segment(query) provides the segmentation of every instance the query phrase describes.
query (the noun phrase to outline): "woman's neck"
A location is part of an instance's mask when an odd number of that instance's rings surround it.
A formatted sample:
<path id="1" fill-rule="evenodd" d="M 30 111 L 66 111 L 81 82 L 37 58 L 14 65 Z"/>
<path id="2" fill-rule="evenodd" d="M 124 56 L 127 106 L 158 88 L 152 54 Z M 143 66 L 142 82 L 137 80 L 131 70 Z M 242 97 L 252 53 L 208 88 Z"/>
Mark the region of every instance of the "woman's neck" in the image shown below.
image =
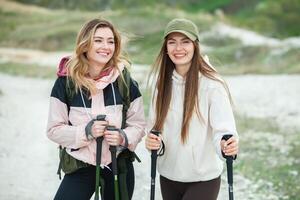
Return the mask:
<path id="1" fill-rule="evenodd" d="M 185 64 L 187 65 L 176 65 L 175 69 L 177 73 L 183 77 L 186 77 L 186 75 L 191 65 L 189 64 Z"/>
<path id="2" fill-rule="evenodd" d="M 94 79 L 95 78 L 99 77 L 100 72 L 104 69 L 104 66 L 98 66 L 100 65 L 94 66 L 96 65 L 90 65 L 89 70 L 89 76 Z"/>

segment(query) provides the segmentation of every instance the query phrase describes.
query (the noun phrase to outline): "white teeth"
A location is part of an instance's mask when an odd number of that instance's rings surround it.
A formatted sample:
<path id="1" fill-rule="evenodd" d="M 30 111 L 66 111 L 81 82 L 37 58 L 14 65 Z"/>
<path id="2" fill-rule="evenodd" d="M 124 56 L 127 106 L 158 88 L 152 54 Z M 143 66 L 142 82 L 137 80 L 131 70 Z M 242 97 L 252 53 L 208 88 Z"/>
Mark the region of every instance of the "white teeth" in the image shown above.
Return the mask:
<path id="1" fill-rule="evenodd" d="M 104 56 L 108 56 L 109 54 L 110 53 L 106 53 L 100 52 L 101 53 L 97 53 Z"/>
<path id="2" fill-rule="evenodd" d="M 180 58 L 185 56 L 185 54 L 174 54 L 174 57 L 176 57 Z"/>

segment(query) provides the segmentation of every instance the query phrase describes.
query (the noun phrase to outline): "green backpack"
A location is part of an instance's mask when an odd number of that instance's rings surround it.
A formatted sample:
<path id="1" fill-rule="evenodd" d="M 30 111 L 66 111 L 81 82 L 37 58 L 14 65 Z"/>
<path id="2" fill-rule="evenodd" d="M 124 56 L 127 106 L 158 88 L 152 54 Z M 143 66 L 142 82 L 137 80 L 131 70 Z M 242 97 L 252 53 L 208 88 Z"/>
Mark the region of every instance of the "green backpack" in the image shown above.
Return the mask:
<path id="1" fill-rule="evenodd" d="M 127 149 L 120 153 L 117 159 L 118 171 L 118 175 L 120 191 L 120 196 L 122 200 L 128 200 L 129 198 L 127 188 L 126 179 L 127 171 L 128 171 L 126 162 L 129 161 L 133 162 L 136 158 L 138 162 L 142 162 L 135 153 Z M 121 128 L 124 129 L 126 125 L 126 114 L 129 108 L 130 104 L 130 83 L 131 79 L 130 74 L 127 68 L 122 71 L 123 79 L 120 75 L 117 79 L 118 89 L 121 95 L 122 99 L 123 108 L 122 113 L 122 124 Z M 59 146 L 59 159 L 60 159 L 58 168 L 57 173 L 59 175 L 59 179 L 61 179 L 61 169 L 65 174 L 69 174 L 74 172 L 81 168 L 87 167 L 88 164 L 76 159 L 66 152 L 66 148 Z M 66 92 L 69 103 L 75 93 L 75 87 L 71 80 L 67 80 L 66 87 Z M 101 185 L 105 183 L 103 179 L 100 181 Z M 69 111 L 69 104 L 68 107 L 68 113 Z"/>

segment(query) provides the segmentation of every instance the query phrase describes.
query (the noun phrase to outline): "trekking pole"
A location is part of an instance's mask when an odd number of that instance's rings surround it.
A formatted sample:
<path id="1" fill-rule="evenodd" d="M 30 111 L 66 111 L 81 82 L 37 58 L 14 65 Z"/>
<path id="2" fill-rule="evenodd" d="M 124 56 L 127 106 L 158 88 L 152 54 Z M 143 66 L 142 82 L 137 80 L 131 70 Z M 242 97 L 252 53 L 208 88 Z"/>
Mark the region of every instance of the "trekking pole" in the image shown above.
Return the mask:
<path id="1" fill-rule="evenodd" d="M 152 150 L 151 153 L 151 187 L 150 196 L 150 200 L 154 200 L 155 194 L 155 183 L 156 171 L 157 155 L 157 150 Z M 152 130 L 150 132 L 155 135 L 158 136 L 160 133 L 160 131 Z"/>
<path id="2" fill-rule="evenodd" d="M 96 138 L 96 145 L 97 143 L 96 150 L 96 178 L 95 195 L 95 200 L 99 200 L 99 196 L 100 176 L 100 169 L 102 153 L 102 146 L 103 136 Z M 106 115 L 98 115 L 96 118 L 97 121 L 105 121 L 105 119 Z M 102 193 L 101 198 L 103 200 L 103 195 Z"/>
<path id="3" fill-rule="evenodd" d="M 233 161 L 234 157 L 232 156 L 227 156 L 222 152 L 223 157 L 226 158 L 227 174 L 228 189 L 229 193 L 229 200 L 234 200 L 233 189 Z M 225 135 L 222 137 L 222 141 L 224 139 L 226 141 L 233 136 L 231 135 Z"/>
<path id="4" fill-rule="evenodd" d="M 115 196 L 115 200 L 119 200 L 120 199 L 119 196 L 119 191 L 118 178 L 118 174 L 117 163 L 116 150 L 117 152 L 116 146 L 110 146 L 109 149 L 111 151 L 112 165 L 112 169 L 114 170 L 112 170 L 114 178 L 114 188 Z M 119 131 L 119 129 L 118 129 L 113 126 L 108 126 L 107 125 L 106 130 L 111 131 Z"/>

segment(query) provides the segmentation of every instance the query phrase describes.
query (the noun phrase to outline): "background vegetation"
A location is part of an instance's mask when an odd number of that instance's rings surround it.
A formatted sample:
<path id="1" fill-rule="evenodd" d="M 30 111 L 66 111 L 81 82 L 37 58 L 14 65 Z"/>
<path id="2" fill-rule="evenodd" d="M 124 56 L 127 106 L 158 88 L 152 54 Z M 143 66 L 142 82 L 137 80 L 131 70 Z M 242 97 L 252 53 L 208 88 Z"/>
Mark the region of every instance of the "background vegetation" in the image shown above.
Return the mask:
<path id="1" fill-rule="evenodd" d="M 19 2 L 38 5 L 53 9 L 62 8 L 72 10 L 76 9 L 81 10 L 89 10 L 100 11 L 112 9 L 139 9 L 146 6 L 149 7 L 154 7 L 159 4 L 172 8 L 180 8 L 187 12 L 208 12 L 213 13 L 219 9 L 223 10 L 226 15 L 230 16 L 234 23 L 250 28 L 250 29 L 260 31 L 261 33 L 276 37 L 283 37 L 296 36 L 300 35 L 300 30 L 297 26 L 300 15 L 300 7 L 299 0 L 218 0 L 209 1 L 205 0 L 186 0 L 182 1 L 178 0 L 146 0 L 142 1 L 130 0 L 90 0 L 86 1 L 74 0 L 17 0 Z"/>
<path id="2" fill-rule="evenodd" d="M 17 0 L 25 4 L 15 3 L 5 0 L 1 0 L 0 15 L 0 24 L 1 28 L 0 37 L 0 46 L 38 49 L 48 51 L 71 51 L 74 47 L 74 42 L 78 31 L 84 22 L 94 17 L 101 16 L 113 22 L 121 31 L 124 37 L 128 39 L 127 46 L 124 48 L 132 61 L 141 64 L 152 64 L 161 44 L 163 30 L 167 22 L 174 17 L 185 17 L 195 21 L 200 30 L 203 54 L 208 54 L 212 62 L 222 73 L 231 74 L 260 73 L 264 74 L 273 73 L 300 73 L 300 65 L 298 61 L 300 59 L 299 46 L 276 47 L 265 45 L 246 45 L 239 39 L 210 33 L 211 28 L 220 22 L 234 26 L 238 26 L 257 31 L 264 35 L 284 39 L 288 37 L 295 37 L 300 35 L 297 21 L 300 17 L 300 5 L 299 0 L 222 0 L 207 1 L 199 0 L 189 0 L 183 1 L 167 0 L 163 1 L 153 0 L 140 1 L 128 0 L 123 1 L 119 0 L 89 0 L 85 1 L 73 0 Z"/>

